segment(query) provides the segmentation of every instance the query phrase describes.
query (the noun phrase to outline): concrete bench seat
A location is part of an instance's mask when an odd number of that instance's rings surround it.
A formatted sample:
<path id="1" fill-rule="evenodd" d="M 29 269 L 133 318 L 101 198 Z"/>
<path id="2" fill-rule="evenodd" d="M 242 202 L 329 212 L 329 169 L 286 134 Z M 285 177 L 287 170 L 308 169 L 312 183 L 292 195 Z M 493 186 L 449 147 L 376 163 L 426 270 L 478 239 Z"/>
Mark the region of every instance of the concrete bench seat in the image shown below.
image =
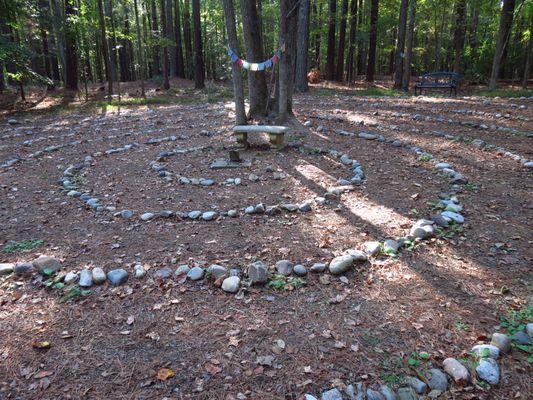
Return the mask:
<path id="1" fill-rule="evenodd" d="M 248 146 L 248 140 L 247 142 L 248 133 L 252 132 L 265 133 L 269 134 L 270 143 L 274 145 L 279 149 L 283 148 L 284 144 L 284 137 L 285 133 L 289 132 L 290 128 L 283 126 L 254 125 L 240 125 L 233 127 L 233 133 L 236 137 L 238 142 L 246 147 Z"/>

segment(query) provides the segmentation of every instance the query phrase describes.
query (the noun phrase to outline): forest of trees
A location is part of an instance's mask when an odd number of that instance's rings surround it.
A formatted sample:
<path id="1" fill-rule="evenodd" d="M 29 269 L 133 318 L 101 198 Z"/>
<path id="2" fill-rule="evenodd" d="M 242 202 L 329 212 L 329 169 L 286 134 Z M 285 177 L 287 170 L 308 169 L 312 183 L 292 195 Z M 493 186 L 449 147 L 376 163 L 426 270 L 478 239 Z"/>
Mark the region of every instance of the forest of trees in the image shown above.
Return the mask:
<path id="1" fill-rule="evenodd" d="M 395 89 L 407 89 L 411 76 L 434 71 L 456 71 L 467 81 L 497 87 L 498 80 L 506 79 L 526 86 L 532 69 L 533 37 L 533 0 L 385 0 L 39 0 L 0 0 L 0 91 L 4 91 L 9 85 L 24 94 L 23 85 L 46 85 L 50 89 L 61 86 L 67 89 L 80 90 L 89 83 L 105 82 L 108 95 L 120 95 L 120 82 L 138 81 L 144 92 L 144 81 L 151 80 L 168 90 L 171 77 L 191 79 L 197 88 L 203 88 L 205 79 L 219 80 L 231 78 L 232 66 L 227 51 L 228 41 L 241 58 L 257 63 L 269 58 L 284 43 L 285 51 L 279 66 L 279 80 L 289 84 L 288 105 L 289 111 L 293 80 L 297 91 L 307 90 L 306 75 L 310 69 L 318 69 L 325 79 L 348 83 L 361 78 L 369 82 L 384 76 L 393 79 Z M 251 71 L 248 75 L 251 115 L 267 107 L 270 74 Z M 240 72 L 233 66 L 233 77 Z M 279 85 L 282 100 L 284 87 Z"/>

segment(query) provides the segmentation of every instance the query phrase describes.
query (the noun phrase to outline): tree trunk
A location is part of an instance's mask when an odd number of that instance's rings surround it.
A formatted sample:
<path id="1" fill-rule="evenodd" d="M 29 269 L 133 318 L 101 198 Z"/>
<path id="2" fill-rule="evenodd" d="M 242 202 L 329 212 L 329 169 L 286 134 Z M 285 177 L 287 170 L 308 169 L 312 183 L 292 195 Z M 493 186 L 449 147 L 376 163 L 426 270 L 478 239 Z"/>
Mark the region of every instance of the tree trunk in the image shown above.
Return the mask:
<path id="1" fill-rule="evenodd" d="M 169 80 L 169 57 L 168 46 L 165 44 L 162 49 L 162 63 L 163 85 L 163 89 L 167 91 L 170 87 Z M 160 0 L 160 4 L 161 12 L 160 16 L 161 20 L 161 37 L 166 39 L 168 37 L 167 28 L 166 7 L 165 0 L 162 0 Z M 167 2 L 172 0 L 166 0 Z"/>
<path id="2" fill-rule="evenodd" d="M 176 54 L 177 52 L 175 38 L 173 20 L 173 0 L 166 0 L 166 37 L 170 43 L 168 47 L 169 66 L 170 68 L 169 72 L 170 76 L 176 76 L 177 71 L 176 58 Z"/>
<path id="3" fill-rule="evenodd" d="M 118 63 L 118 45 L 116 31 L 116 27 L 114 15 L 114 9 L 113 0 L 108 0 L 109 12 L 110 21 L 111 25 L 111 37 L 112 51 L 110 52 L 111 66 L 111 71 L 113 75 L 114 80 L 117 84 L 117 93 L 120 102 L 121 97 L 120 82 L 119 78 Z"/>
<path id="4" fill-rule="evenodd" d="M 65 76 L 65 89 L 78 91 L 78 62 L 76 50 L 76 33 L 75 28 L 71 25 L 76 16 L 75 8 L 71 0 L 65 0 L 65 63 L 66 67 Z"/>
<path id="5" fill-rule="evenodd" d="M 364 70 L 364 66 L 366 58 L 365 51 L 365 43 L 360 36 L 357 40 L 358 45 L 357 56 L 357 74 L 362 75 Z M 363 0 L 359 0 L 358 7 L 359 12 L 358 13 L 358 26 L 361 27 L 363 26 L 363 22 L 364 6 Z"/>
<path id="6" fill-rule="evenodd" d="M 528 81 L 530 73 L 531 67 L 531 61 L 533 50 L 533 20 L 531 23 L 529 38 L 528 43 L 526 50 L 526 55 L 524 68 L 522 80 L 522 85 L 521 85 L 523 89 L 527 89 Z"/>
<path id="7" fill-rule="evenodd" d="M 359 0 L 351 0 L 350 7 L 350 24 L 349 45 L 348 56 L 346 64 L 347 78 L 348 82 L 354 82 L 355 72 L 354 70 L 355 66 L 355 57 L 357 34 L 357 11 L 358 13 L 357 2 Z"/>
<path id="8" fill-rule="evenodd" d="M 49 27 L 47 22 L 49 18 L 48 12 L 49 4 L 46 0 L 39 0 L 39 27 L 41 40 L 42 56 L 42 64 L 43 64 L 46 76 L 52 81 L 52 85 L 48 85 L 48 89 L 52 89 L 54 88 L 52 71 L 51 58 L 49 50 L 49 40 L 47 30 Z"/>
<path id="9" fill-rule="evenodd" d="M 314 64 L 314 68 L 320 70 L 320 58 L 321 36 L 321 23 L 322 7 L 322 3 L 319 4 L 318 9 L 317 8 L 316 2 L 313 2 L 313 12 L 315 16 L 316 23 L 315 30 L 315 47 Z"/>
<path id="10" fill-rule="evenodd" d="M 492 68 L 489 84 L 489 90 L 495 90 L 497 87 L 497 81 L 500 69 L 500 64 L 505 48 L 505 44 L 507 41 L 511 29 L 515 4 L 515 0 L 504 0 L 501 12 L 499 28 Z"/>
<path id="11" fill-rule="evenodd" d="M 415 15 L 416 9 L 416 0 L 410 0 L 409 7 L 409 24 L 407 32 L 406 43 L 406 52 L 404 60 L 402 87 L 404 91 L 409 91 L 409 87 L 411 75 L 411 68 L 412 54 L 414 38 Z"/>
<path id="12" fill-rule="evenodd" d="M 102 50 L 104 62 L 104 66 L 106 77 L 108 81 L 108 95 L 111 97 L 114 91 L 113 88 L 113 77 L 110 70 L 110 59 L 109 55 L 108 42 L 106 34 L 106 23 L 104 13 L 103 0 L 98 0 L 98 10 L 99 14 L 101 35 L 102 45 Z"/>
<path id="13" fill-rule="evenodd" d="M 141 96 L 146 99 L 145 88 L 145 79 L 146 75 L 145 66 L 145 60 L 144 53 L 141 42 L 141 32 L 139 18 L 138 5 L 137 0 L 134 0 L 135 19 L 136 27 L 136 42 L 137 46 L 138 58 L 139 70 L 138 75 L 141 81 Z"/>
<path id="14" fill-rule="evenodd" d="M 338 82 L 342 82 L 344 79 L 344 60 L 346 36 L 346 27 L 347 23 L 346 19 L 348 12 L 348 0 L 343 0 L 342 3 L 341 16 L 341 20 L 339 30 L 339 41 L 337 55 L 336 74 L 335 78 Z"/>
<path id="15" fill-rule="evenodd" d="M 264 62 L 262 50 L 263 47 L 261 37 L 259 16 L 257 10 L 255 0 L 240 0 L 241 9 L 243 24 L 244 41 L 246 49 L 246 59 L 250 62 Z M 265 74 L 263 71 L 248 71 L 249 100 L 250 104 L 248 114 L 248 118 L 260 118 L 264 116 L 268 95 Z"/>
<path id="16" fill-rule="evenodd" d="M 463 51 L 465 39 L 465 33 L 466 27 L 465 23 L 466 11 L 466 0 L 457 0 L 455 14 L 454 46 L 454 56 L 453 71 L 457 73 L 461 72 L 462 68 L 462 61 Z"/>
<path id="17" fill-rule="evenodd" d="M 477 50 L 478 44 L 477 33 L 477 29 L 479 22 L 479 11 L 474 7 L 472 11 L 472 21 L 470 25 L 470 37 L 469 41 L 470 47 L 470 60 L 477 60 Z"/>
<path id="18" fill-rule="evenodd" d="M 400 7 L 399 20 L 398 33 L 396 47 L 394 55 L 394 89 L 401 89 L 403 85 L 402 79 L 403 77 L 403 65 L 405 42 L 406 35 L 407 13 L 408 6 L 409 0 L 402 0 Z"/>
<path id="19" fill-rule="evenodd" d="M 160 47 L 157 42 L 159 39 L 159 31 L 157 13 L 156 0 L 151 0 L 151 24 L 152 38 L 156 43 L 156 44 L 152 46 L 153 55 L 152 60 L 152 75 L 158 75 L 161 73 L 160 52 Z"/>
<path id="20" fill-rule="evenodd" d="M 56 37 L 57 51 L 59 62 L 62 68 L 58 68 L 60 74 L 60 78 L 65 82 L 66 59 L 65 58 L 65 45 L 64 30 L 61 21 L 63 21 L 63 17 L 60 12 L 57 0 L 52 0 L 51 2 L 54 16 Z"/>
<path id="21" fill-rule="evenodd" d="M 285 51 L 282 55 L 279 65 L 279 87 L 278 110 L 278 122 L 282 124 L 286 122 L 291 111 L 293 76 L 292 71 L 293 63 L 296 47 L 294 41 L 296 34 L 298 17 L 297 0 L 281 0 L 280 11 L 280 32 L 281 42 L 286 45 Z"/>
<path id="22" fill-rule="evenodd" d="M 191 78 L 193 75 L 193 64 L 192 45 L 192 41 L 190 15 L 190 0 L 185 0 L 184 3 L 183 17 L 184 19 L 184 33 L 185 49 L 186 61 L 187 59 L 186 66 L 186 74 L 187 78 Z"/>
<path id="23" fill-rule="evenodd" d="M 309 26 L 310 4 L 310 0 L 301 0 L 298 18 L 297 49 L 296 68 L 296 90 L 300 92 L 305 92 L 309 90 L 307 78 L 308 53 L 309 47 Z"/>
<path id="24" fill-rule="evenodd" d="M 377 34 L 377 26 L 378 16 L 379 0 L 372 0 L 371 6 L 370 21 L 370 34 L 369 41 L 368 58 L 366 76 L 366 82 L 374 82 L 375 64 L 376 56 Z"/>
<path id="25" fill-rule="evenodd" d="M 326 69 L 326 80 L 333 80 L 335 77 L 335 67 L 334 63 L 335 59 L 335 44 L 336 22 L 336 6 L 337 0 L 329 0 L 329 5 L 328 38 L 327 46 Z"/>
<path id="26" fill-rule="evenodd" d="M 246 117 L 244 99 L 243 82 L 241 72 L 239 67 L 236 63 L 232 63 L 232 73 L 234 90 L 236 125 L 246 125 Z M 235 15 L 233 0 L 223 0 L 224 11 L 225 15 L 226 26 L 228 37 L 228 44 L 232 50 L 239 54 L 239 49 L 236 29 L 235 24 L 236 20 Z"/>
<path id="27" fill-rule="evenodd" d="M 203 53 L 202 42 L 201 27 L 200 14 L 200 7 L 199 0 L 192 0 L 193 33 L 194 35 L 195 61 L 194 73 L 195 83 L 195 88 L 200 89 L 205 87 L 204 80 L 204 74 L 205 74 Z"/>
<path id="28" fill-rule="evenodd" d="M 180 0 L 175 0 L 175 17 L 174 15 L 175 28 L 174 33 L 175 31 L 176 51 L 176 76 L 181 78 L 185 78 L 185 71 L 183 55 L 183 50 L 181 32 L 181 25 L 180 4 Z"/>

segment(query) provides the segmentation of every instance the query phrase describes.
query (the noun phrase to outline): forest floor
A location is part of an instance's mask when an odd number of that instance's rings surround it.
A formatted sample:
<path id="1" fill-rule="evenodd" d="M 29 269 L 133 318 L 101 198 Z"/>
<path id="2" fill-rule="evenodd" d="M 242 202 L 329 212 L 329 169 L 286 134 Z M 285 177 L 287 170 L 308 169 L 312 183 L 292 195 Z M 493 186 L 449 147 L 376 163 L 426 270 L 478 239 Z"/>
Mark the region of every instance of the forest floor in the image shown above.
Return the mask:
<path id="1" fill-rule="evenodd" d="M 299 399 L 303 395 L 353 383 L 401 385 L 404 378 L 450 357 L 464 358 L 475 343 L 486 340 L 494 331 L 532 321 L 533 211 L 531 170 L 489 146 L 477 146 L 476 138 L 532 160 L 533 99 L 464 97 L 359 96 L 354 89 L 316 85 L 307 94 L 295 95 L 292 128 L 284 151 L 270 150 L 265 137 L 251 135 L 252 147 L 239 153 L 252 166 L 214 171 L 209 165 L 235 147 L 231 90 L 214 86 L 198 93 L 182 81 L 181 87 L 150 105 L 126 99 L 124 105 L 49 96 L 30 110 L 8 115 L 0 122 L 0 164 L 19 156 L 20 161 L 0 170 L 0 263 L 30 261 L 42 253 L 62 259 L 63 271 L 78 271 L 87 265 L 132 270 L 135 263 L 143 264 L 149 275 L 113 289 L 105 283 L 66 301 L 66 288 L 47 287 L 39 280 L 0 275 L 0 399 Z M 457 191 L 467 220 L 460 230 L 428 240 L 394 257 L 382 255 L 356 267 L 341 277 L 314 273 L 283 287 L 254 287 L 241 296 L 224 293 L 209 279 L 192 282 L 177 277 L 155 280 L 154 272 L 163 267 L 220 265 L 243 270 L 256 259 L 272 265 L 283 258 L 309 266 L 316 262 L 326 262 L 350 248 L 361 248 L 364 242 L 402 236 L 417 219 L 432 215 L 439 194 L 450 191 L 449 179 L 438 173 L 431 160 L 385 142 L 342 135 L 337 132 L 370 132 L 412 143 L 453 166 L 470 181 Z M 139 221 L 138 215 L 163 209 L 228 211 L 256 204 L 299 203 L 321 196 L 341 178 L 351 178 L 338 159 L 318 154 L 319 150 L 338 150 L 359 161 L 366 177 L 363 183 L 330 205 L 314 204 L 312 212 L 251 215 L 207 221 L 174 218 Z M 441 399 L 528 399 L 532 392 L 530 346 L 501 357 L 501 383 L 492 389 L 480 383 L 446 392 Z M 99 151 L 104 153 L 76 179 L 80 188 L 119 210 L 128 209 L 136 214 L 131 220 L 89 210 L 77 199 L 66 196 L 58 182 L 66 168 Z M 163 150 L 203 148 L 168 158 L 166 168 L 174 176 L 214 179 L 214 186 L 185 185 L 162 179 L 149 165 Z M 47 146 L 72 143 L 40 157 L 27 157 Z M 113 155 L 104 152 L 136 142 L 140 145 Z M 163 380 L 156 377 L 161 368 L 171 369 L 176 375 Z M 177 139 L 147 146 L 147 139 L 172 137 Z M 34 349 L 36 340 L 50 342 L 48 349 Z M 224 184 L 227 179 L 241 177 L 241 185 Z M 430 132 L 447 133 L 461 140 L 450 140 Z M 138 88 L 125 86 L 123 92 L 137 94 Z M 8 125 L 7 118 L 16 118 L 19 124 Z M 96 88 L 92 96 L 104 96 Z M 150 96 L 160 95 L 151 87 Z"/>

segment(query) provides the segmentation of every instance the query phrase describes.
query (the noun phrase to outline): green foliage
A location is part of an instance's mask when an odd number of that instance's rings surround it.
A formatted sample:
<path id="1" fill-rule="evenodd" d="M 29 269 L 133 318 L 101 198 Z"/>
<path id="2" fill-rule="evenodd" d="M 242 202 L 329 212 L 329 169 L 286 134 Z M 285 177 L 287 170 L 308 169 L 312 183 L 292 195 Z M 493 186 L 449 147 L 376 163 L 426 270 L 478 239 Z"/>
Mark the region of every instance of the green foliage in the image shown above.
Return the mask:
<path id="1" fill-rule="evenodd" d="M 430 355 L 426 352 L 418 352 L 420 353 L 413 352 L 407 360 L 407 365 L 411 367 L 416 368 L 423 364 L 425 362 L 430 359 Z"/>
<path id="2" fill-rule="evenodd" d="M 533 96 L 533 89 L 498 89 L 493 91 L 484 90 L 476 93 L 476 95 L 490 97 L 498 97 L 503 98 L 516 97 L 514 98 L 523 97 L 529 97 Z"/>
<path id="3" fill-rule="evenodd" d="M 59 300 L 60 303 L 62 303 L 79 298 L 85 296 L 86 296 L 92 293 L 92 291 L 88 290 L 83 290 L 77 285 L 76 285 L 69 288 L 66 294 L 63 295 Z"/>
<path id="4" fill-rule="evenodd" d="M 276 274 L 268 283 L 267 286 L 274 289 L 279 290 L 291 290 L 300 288 L 306 284 L 305 280 L 297 277 L 288 277 L 280 274 Z"/>
<path id="5" fill-rule="evenodd" d="M 514 310 L 512 309 L 508 311 L 507 315 L 500 317 L 500 325 L 510 333 L 511 335 L 517 332 L 525 330 L 526 324 L 533 321 L 533 305 L 530 305 L 520 310 Z"/>
<path id="6" fill-rule="evenodd" d="M 19 242 L 15 241 L 11 241 L 3 247 L 3 252 L 8 254 L 22 252 L 28 252 L 33 250 L 41 246 L 45 242 L 40 239 L 30 239 Z"/>
<path id="7" fill-rule="evenodd" d="M 458 330 L 467 332 L 468 331 L 470 330 L 469 326 L 461 320 L 458 320 L 455 324 L 455 328 Z"/>

